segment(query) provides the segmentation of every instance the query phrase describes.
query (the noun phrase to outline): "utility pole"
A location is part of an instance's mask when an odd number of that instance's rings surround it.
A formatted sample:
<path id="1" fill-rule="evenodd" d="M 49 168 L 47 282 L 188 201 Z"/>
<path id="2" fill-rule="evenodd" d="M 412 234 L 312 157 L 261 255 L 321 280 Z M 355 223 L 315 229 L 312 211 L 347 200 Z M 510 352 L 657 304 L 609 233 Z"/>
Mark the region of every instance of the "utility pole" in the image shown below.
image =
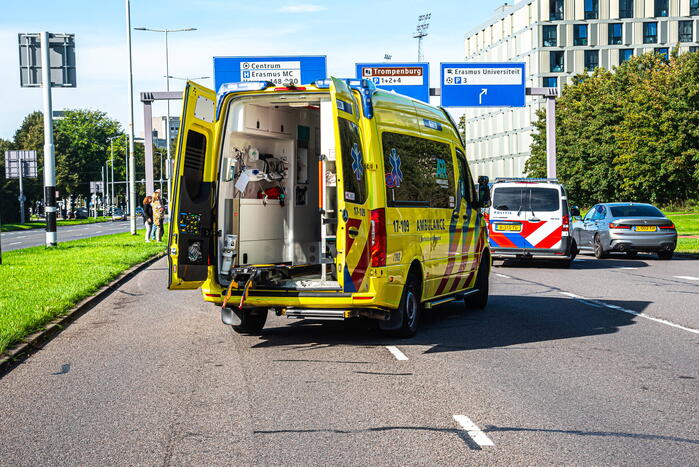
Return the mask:
<path id="1" fill-rule="evenodd" d="M 419 16 L 416 31 L 412 37 L 418 39 L 418 62 L 423 62 L 424 59 L 422 45 L 422 39 L 428 35 L 429 22 L 431 17 L 431 13 L 427 13 Z"/>
<path id="2" fill-rule="evenodd" d="M 46 231 L 46 237 L 45 242 L 47 247 L 57 246 L 56 211 L 56 188 L 55 165 L 55 151 L 53 136 L 52 106 L 51 87 L 49 33 L 45 31 L 41 33 L 42 73 L 42 87 L 44 110 L 44 179 L 45 201 Z"/>
<path id="3" fill-rule="evenodd" d="M 133 92 L 133 67 L 132 58 L 131 35 L 130 6 L 130 0 L 125 0 L 127 40 L 129 60 L 129 74 L 128 78 L 129 98 L 129 159 L 128 163 L 129 169 L 129 207 L 130 229 L 132 235 L 136 235 L 136 220 L 135 213 L 136 203 L 135 166 L 134 139 L 134 115 Z"/>
<path id="4" fill-rule="evenodd" d="M 556 156 L 556 121 L 555 117 L 556 109 L 556 98 L 558 95 L 558 88 L 554 87 L 549 87 L 545 88 L 526 88 L 527 95 L 538 96 L 543 96 L 546 101 L 546 151 L 547 157 L 546 161 L 547 173 L 547 178 L 557 178 Z"/>

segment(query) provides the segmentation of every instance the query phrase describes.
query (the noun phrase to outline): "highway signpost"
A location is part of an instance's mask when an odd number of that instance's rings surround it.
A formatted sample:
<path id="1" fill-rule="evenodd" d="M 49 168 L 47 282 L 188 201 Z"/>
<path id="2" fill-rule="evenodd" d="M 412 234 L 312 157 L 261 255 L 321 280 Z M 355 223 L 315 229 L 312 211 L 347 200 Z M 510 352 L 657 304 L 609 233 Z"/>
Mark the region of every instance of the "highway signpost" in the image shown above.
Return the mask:
<path id="1" fill-rule="evenodd" d="M 216 92 L 223 83 L 235 82 L 256 81 L 269 81 L 277 85 L 296 85 L 307 84 L 317 80 L 321 80 L 327 78 L 327 63 L 326 56 L 260 56 L 256 57 L 213 57 L 214 71 L 214 83 Z"/>
<path id="2" fill-rule="evenodd" d="M 441 63 L 441 102 L 443 107 L 524 107 L 526 94 L 525 81 L 525 63 L 504 62 L 500 63 L 475 63 Z"/>
<path id="3" fill-rule="evenodd" d="M 5 152 L 5 177 L 8 179 L 19 179 L 19 194 L 18 199 L 20 206 L 20 220 L 21 224 L 25 224 L 25 207 L 26 197 L 23 191 L 23 178 L 37 178 L 37 159 L 36 150 L 25 151 L 9 150 Z"/>
<path id="4" fill-rule="evenodd" d="M 356 76 L 358 80 L 364 78 L 373 82 L 377 88 L 396 92 L 425 102 L 429 102 L 429 64 L 425 63 L 356 63 Z"/>
<path id="5" fill-rule="evenodd" d="M 45 31 L 41 33 L 19 34 L 20 78 L 21 87 L 42 87 L 44 109 L 44 182 L 46 226 L 46 246 L 55 246 L 57 242 L 56 217 L 57 213 L 55 191 L 56 180 L 55 173 L 55 157 L 53 137 L 52 104 L 51 87 L 76 87 L 75 44 L 75 36 L 71 34 L 52 34 Z"/>

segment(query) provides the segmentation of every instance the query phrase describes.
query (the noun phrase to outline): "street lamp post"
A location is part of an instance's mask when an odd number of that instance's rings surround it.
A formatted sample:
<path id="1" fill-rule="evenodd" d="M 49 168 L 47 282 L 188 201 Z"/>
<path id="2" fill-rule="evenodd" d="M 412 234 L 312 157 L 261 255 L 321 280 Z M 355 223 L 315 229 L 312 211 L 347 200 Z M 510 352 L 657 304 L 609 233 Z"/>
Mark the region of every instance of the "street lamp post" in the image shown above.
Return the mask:
<path id="1" fill-rule="evenodd" d="M 129 75 L 128 79 L 129 97 L 129 157 L 128 162 L 129 172 L 129 186 L 128 190 L 129 196 L 130 231 L 132 235 L 136 235 L 135 201 L 136 201 L 135 159 L 134 148 L 134 116 L 133 93 L 133 69 L 132 58 L 131 35 L 130 6 L 130 0 L 125 0 L 126 16 L 126 27 L 129 58 Z"/>
<path id="2" fill-rule="evenodd" d="M 185 32 L 198 30 L 195 28 L 165 29 L 155 29 L 142 27 L 138 27 L 134 30 L 156 32 L 164 33 L 165 37 L 165 52 L 166 84 L 166 91 L 170 91 L 169 82 L 170 77 L 169 72 L 169 59 L 168 34 L 174 32 Z M 172 166 L 170 128 L 170 103 L 168 98 L 167 102 L 166 123 L 166 143 L 167 159 L 168 175 Z M 169 202 L 171 195 L 171 177 L 167 176 L 168 194 L 168 202 L 166 206 L 168 214 L 170 209 Z"/>

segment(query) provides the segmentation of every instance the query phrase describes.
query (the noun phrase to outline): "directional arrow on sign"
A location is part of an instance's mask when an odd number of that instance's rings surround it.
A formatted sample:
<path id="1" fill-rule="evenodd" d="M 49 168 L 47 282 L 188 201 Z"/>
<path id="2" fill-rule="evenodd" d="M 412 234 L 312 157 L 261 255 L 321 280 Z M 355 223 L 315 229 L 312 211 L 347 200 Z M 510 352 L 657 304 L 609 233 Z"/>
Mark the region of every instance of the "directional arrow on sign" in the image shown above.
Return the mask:
<path id="1" fill-rule="evenodd" d="M 480 94 L 479 97 L 479 104 L 482 104 L 482 99 L 484 95 L 487 95 L 488 91 L 487 89 L 482 89 Z"/>

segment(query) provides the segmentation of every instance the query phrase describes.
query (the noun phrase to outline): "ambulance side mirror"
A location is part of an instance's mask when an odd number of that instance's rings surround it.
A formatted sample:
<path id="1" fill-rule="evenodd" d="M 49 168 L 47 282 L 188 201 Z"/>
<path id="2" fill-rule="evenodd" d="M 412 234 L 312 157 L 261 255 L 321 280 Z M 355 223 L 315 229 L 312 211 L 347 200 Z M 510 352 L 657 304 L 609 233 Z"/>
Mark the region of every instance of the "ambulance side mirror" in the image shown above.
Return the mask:
<path id="1" fill-rule="evenodd" d="M 477 208 L 486 208 L 490 206 L 490 197 L 489 178 L 486 176 L 479 176 L 477 185 L 475 187 L 478 194 Z"/>

